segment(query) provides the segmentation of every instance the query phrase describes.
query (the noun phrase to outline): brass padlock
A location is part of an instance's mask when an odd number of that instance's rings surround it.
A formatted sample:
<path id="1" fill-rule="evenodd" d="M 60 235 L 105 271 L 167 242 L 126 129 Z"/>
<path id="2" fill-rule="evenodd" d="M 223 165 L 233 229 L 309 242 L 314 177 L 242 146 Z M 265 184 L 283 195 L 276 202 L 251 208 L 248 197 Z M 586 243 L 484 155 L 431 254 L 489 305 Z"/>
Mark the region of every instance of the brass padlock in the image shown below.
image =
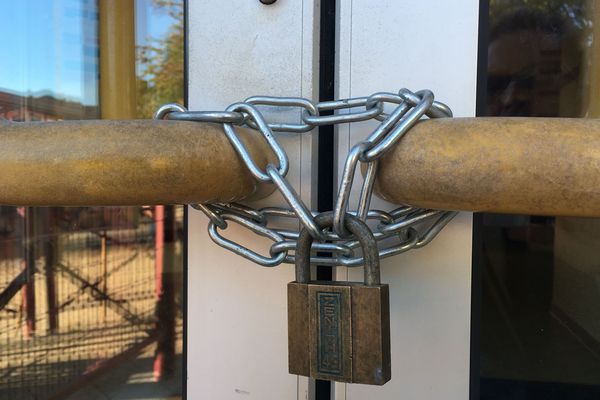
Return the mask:
<path id="1" fill-rule="evenodd" d="M 310 281 L 310 250 L 313 239 L 305 228 L 300 232 L 296 252 L 296 281 L 288 283 L 288 309 L 289 373 L 318 379 L 367 384 L 382 385 L 391 379 L 389 306 L 389 288 L 387 284 L 381 284 L 379 258 L 376 240 L 366 224 L 352 215 L 345 215 L 345 226 L 359 241 L 363 251 L 365 278 L 364 283 L 346 282 Z M 321 229 L 333 225 L 333 213 L 322 213 L 314 219 Z"/>

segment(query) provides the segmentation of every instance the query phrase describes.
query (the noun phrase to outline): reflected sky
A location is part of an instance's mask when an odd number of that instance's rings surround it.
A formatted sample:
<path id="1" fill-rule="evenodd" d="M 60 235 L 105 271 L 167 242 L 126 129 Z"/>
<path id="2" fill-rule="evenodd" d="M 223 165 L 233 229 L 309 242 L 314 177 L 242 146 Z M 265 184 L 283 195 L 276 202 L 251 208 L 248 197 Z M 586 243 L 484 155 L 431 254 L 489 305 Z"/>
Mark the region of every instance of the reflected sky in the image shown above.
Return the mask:
<path id="1" fill-rule="evenodd" d="M 3 8 L 0 14 L 0 48 L 3 55 L 0 59 L 0 91 L 37 96 L 47 94 L 91 105 L 98 104 L 98 22 L 97 0 L 20 0 L 3 2 Z M 149 38 L 158 38 L 166 33 L 172 21 L 165 11 L 152 6 L 152 0 L 137 0 L 136 5 L 136 41 L 140 44 L 146 43 Z"/>

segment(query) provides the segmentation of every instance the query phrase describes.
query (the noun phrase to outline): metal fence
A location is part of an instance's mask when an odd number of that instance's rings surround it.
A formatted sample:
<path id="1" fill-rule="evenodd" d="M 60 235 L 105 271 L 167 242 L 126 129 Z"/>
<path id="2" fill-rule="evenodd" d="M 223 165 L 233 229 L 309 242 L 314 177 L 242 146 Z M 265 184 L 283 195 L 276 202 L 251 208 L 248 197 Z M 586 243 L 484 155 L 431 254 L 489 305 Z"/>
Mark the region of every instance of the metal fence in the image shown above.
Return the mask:
<path id="1" fill-rule="evenodd" d="M 126 359 L 133 358 L 148 346 L 155 346 L 154 377 L 159 379 L 173 370 L 173 353 L 181 339 L 181 272 L 181 235 L 182 207 L 59 208 L 16 208 L 2 207 L 0 211 L 0 400 L 64 398 L 71 392 L 82 388 L 96 377 Z"/>

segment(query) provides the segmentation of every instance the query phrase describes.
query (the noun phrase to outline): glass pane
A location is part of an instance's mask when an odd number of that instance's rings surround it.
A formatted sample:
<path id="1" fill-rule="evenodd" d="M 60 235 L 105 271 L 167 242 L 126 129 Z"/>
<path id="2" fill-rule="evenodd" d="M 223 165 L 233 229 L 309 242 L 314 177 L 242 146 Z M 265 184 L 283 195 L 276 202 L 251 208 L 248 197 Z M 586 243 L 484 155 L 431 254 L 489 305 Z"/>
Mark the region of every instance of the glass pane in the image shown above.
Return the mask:
<path id="1" fill-rule="evenodd" d="M 170 206 L 141 206 L 137 207 L 81 207 L 59 208 L 0 207 L 0 399 L 181 399 L 182 387 L 182 307 L 183 267 L 182 262 L 183 208 Z M 44 121 L 111 117 L 105 101 L 134 104 L 127 118 L 150 118 L 159 104 L 183 101 L 183 0 L 22 0 L 4 3 L 0 20 L 0 119 L 12 121 Z M 119 45 L 131 49 L 130 55 L 112 53 L 115 43 L 108 43 L 101 33 L 121 11 L 130 10 L 131 35 L 121 37 Z M 107 58 L 116 58 L 118 68 L 127 68 L 126 59 L 131 60 L 130 92 L 106 92 L 107 76 L 119 71 L 104 70 Z M 119 9 L 103 14 L 102 5 Z"/>
<path id="2" fill-rule="evenodd" d="M 480 390 L 482 399 L 600 399 L 600 263 L 597 243 L 600 239 L 600 219 L 587 218 L 556 218 L 540 216 L 484 214 L 479 217 L 481 222 L 482 256 L 475 268 L 481 268 L 482 279 L 481 318 L 481 371 Z M 482 114 L 492 116 L 574 117 L 600 117 L 600 2 L 577 0 L 558 1 L 548 0 L 490 0 L 487 56 L 487 110 Z"/>

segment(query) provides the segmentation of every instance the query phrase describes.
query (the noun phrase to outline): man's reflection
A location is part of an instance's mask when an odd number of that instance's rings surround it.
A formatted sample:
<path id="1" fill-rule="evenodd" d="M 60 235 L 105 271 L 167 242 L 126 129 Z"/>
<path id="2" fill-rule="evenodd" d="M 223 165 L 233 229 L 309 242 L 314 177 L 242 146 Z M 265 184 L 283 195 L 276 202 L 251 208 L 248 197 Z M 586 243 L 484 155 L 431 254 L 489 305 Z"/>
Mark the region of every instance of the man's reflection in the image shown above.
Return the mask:
<path id="1" fill-rule="evenodd" d="M 561 63 L 561 47 L 564 30 L 563 20 L 559 17 L 527 8 L 520 8 L 501 17 L 490 32 L 490 43 L 488 49 L 488 86 L 487 90 L 488 106 L 487 114 L 493 116 L 526 116 L 555 117 L 559 115 L 560 109 Z"/>

